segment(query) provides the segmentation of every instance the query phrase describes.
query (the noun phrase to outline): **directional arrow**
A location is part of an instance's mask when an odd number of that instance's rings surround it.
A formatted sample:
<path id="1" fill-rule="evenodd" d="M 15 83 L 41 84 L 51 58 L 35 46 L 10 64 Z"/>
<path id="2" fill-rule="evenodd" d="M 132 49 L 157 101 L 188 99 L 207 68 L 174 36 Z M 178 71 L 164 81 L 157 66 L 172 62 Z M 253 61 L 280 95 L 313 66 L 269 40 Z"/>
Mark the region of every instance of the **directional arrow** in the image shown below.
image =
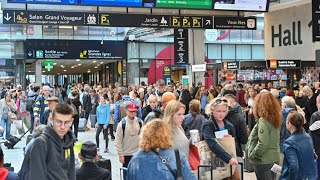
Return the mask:
<path id="1" fill-rule="evenodd" d="M 11 15 L 10 17 L 8 12 L 4 18 L 7 22 L 8 21 L 11 19 Z"/>
<path id="2" fill-rule="evenodd" d="M 32 56 L 32 52 L 30 51 L 29 50 L 28 56 Z"/>
<path id="3" fill-rule="evenodd" d="M 211 24 L 211 20 L 206 20 L 206 24 L 204 25 L 210 25 Z"/>

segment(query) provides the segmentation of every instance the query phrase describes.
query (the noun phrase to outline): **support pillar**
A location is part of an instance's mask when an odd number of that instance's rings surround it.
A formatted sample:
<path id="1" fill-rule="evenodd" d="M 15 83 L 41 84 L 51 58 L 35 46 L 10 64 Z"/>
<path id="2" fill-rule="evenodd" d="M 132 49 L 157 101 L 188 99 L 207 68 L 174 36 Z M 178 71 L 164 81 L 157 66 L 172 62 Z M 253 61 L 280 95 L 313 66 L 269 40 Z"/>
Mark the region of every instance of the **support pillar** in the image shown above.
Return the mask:
<path id="1" fill-rule="evenodd" d="M 35 78 L 36 82 L 34 83 L 38 86 L 41 86 L 42 84 L 42 64 L 40 60 L 36 60 L 35 63 L 36 64 L 35 71 Z"/>
<path id="2" fill-rule="evenodd" d="M 140 74 L 139 57 L 140 59 L 139 48 L 140 48 L 139 43 L 134 42 L 130 42 L 129 44 L 128 42 L 128 55 L 127 71 L 127 83 L 128 85 L 132 85 L 135 84 L 135 85 L 139 84 L 139 79 L 138 79 Z M 123 63 L 125 63 L 124 61 Z"/>
<path id="3" fill-rule="evenodd" d="M 21 59 L 19 60 L 14 60 L 16 61 L 15 72 L 15 84 L 19 84 L 23 86 L 22 87 L 24 90 L 26 86 L 26 80 L 25 65 L 25 61 L 27 60 Z"/>
<path id="4" fill-rule="evenodd" d="M 189 83 L 190 85 L 194 84 L 196 87 L 197 83 L 198 82 L 202 82 L 203 85 L 205 80 L 204 76 L 205 72 L 192 72 L 191 69 L 191 65 L 202 64 L 206 63 L 205 62 L 205 47 L 204 30 L 202 29 L 189 29 L 188 35 L 189 43 L 189 64 L 190 64 L 189 68 L 190 72 L 189 77 Z"/>

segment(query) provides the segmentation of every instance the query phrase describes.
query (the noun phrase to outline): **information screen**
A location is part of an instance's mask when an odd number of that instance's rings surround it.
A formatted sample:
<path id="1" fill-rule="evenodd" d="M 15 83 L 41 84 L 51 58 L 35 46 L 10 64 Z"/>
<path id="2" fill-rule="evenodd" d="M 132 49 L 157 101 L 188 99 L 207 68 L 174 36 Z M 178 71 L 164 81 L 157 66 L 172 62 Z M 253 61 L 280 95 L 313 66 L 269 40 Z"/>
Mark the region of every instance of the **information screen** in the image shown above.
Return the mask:
<path id="1" fill-rule="evenodd" d="M 214 0 L 214 10 L 222 10 L 247 11 L 259 11 L 263 12 L 267 11 L 267 6 L 268 0 Z"/>
<path id="2" fill-rule="evenodd" d="M 78 4 L 78 0 L 7 0 L 8 3 L 34 3 L 49 4 Z"/>
<path id="3" fill-rule="evenodd" d="M 154 7 L 154 0 L 81 0 L 81 4 L 84 5 L 90 5 L 107 6 L 126 7 Z"/>
<path id="4" fill-rule="evenodd" d="M 156 7 L 161 8 L 174 8 L 191 9 L 208 9 L 208 10 L 212 9 L 212 0 L 156 0 Z"/>

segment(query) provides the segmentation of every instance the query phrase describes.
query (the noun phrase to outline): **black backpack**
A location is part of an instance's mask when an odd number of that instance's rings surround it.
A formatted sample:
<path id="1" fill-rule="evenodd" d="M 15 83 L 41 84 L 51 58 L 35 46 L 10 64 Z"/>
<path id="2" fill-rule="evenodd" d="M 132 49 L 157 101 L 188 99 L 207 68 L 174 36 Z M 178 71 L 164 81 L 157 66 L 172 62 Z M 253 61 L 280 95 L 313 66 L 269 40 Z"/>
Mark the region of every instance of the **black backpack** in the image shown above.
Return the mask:
<path id="1" fill-rule="evenodd" d="M 35 102 L 38 96 L 39 95 L 34 95 L 36 96 L 31 96 L 27 97 L 26 106 L 26 111 L 31 112 L 32 112 L 35 105 Z"/>

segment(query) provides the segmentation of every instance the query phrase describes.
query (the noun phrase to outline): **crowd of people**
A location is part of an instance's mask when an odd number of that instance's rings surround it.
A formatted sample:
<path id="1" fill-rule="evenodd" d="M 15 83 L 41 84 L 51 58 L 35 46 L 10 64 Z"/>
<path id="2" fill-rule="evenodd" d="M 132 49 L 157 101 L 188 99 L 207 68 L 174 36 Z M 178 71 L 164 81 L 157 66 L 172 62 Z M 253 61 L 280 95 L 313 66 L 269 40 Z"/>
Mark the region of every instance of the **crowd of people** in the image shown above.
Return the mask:
<path id="1" fill-rule="evenodd" d="M 158 80 L 156 83 L 148 86 L 143 82 L 138 86 L 121 87 L 118 83 L 104 87 L 100 85 L 90 86 L 86 84 L 69 84 L 63 87 L 52 87 L 48 84 L 41 86 L 30 86 L 25 90 L 20 86 L 6 88 L 1 90 L 0 111 L 1 124 L 0 129 L 0 136 L 8 141 L 15 133 L 10 126 L 15 125 L 19 134 L 29 130 L 33 137 L 26 148 L 25 158 L 18 176 L 21 179 L 108 179 L 112 177 L 109 171 L 99 167 L 94 163 L 99 157 L 100 146 L 99 137 L 102 131 L 105 142 L 104 153 L 109 153 L 109 138 L 115 141 L 116 150 L 119 156 L 119 161 L 127 170 L 123 172 L 125 179 L 151 179 L 157 177 L 161 179 L 176 179 L 180 176 L 188 180 L 197 179 L 189 161 L 191 141 L 190 136 L 190 131 L 196 129 L 199 133 L 199 138 L 207 143 L 210 150 L 225 163 L 236 166 L 245 159 L 253 165 L 257 180 L 288 179 L 318 179 L 319 165 L 314 163 L 320 154 L 320 82 L 315 82 L 311 87 L 302 81 L 296 89 L 275 89 L 270 81 L 267 85 L 249 83 L 234 85 L 230 84 L 206 87 L 199 82 L 195 88 L 186 83 L 183 88 L 181 83 L 166 85 L 165 80 Z M 74 143 L 78 141 L 78 129 L 85 129 L 89 127 L 96 129 L 95 142 L 84 142 L 79 157 L 83 163 L 82 167 L 76 170 L 75 163 Z M 216 141 L 217 133 L 223 131 L 225 138 L 233 137 L 235 141 L 236 155 L 231 154 Z M 280 176 L 271 170 L 275 163 L 283 167 Z M 232 179 L 240 179 L 240 173 L 237 167 Z M 21 126 L 16 125 L 15 121 L 20 121 Z M 96 173 L 90 175 L 91 171 Z"/>

